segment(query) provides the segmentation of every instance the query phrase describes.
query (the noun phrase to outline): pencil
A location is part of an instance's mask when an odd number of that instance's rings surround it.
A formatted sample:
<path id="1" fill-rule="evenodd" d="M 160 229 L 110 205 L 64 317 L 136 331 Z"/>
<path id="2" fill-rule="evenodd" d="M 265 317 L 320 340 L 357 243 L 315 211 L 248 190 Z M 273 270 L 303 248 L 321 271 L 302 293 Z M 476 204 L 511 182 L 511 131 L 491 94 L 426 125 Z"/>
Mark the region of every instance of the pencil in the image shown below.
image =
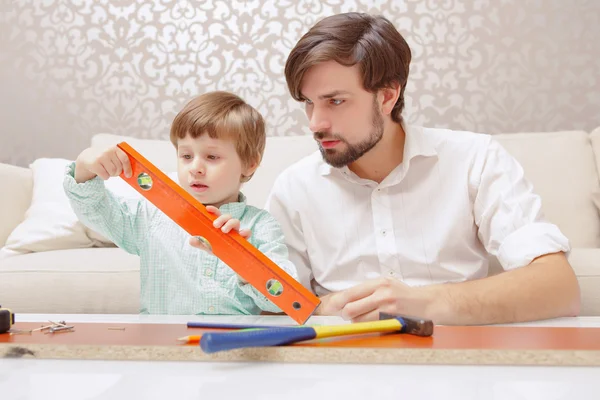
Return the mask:
<path id="1" fill-rule="evenodd" d="M 199 343 L 201 339 L 201 335 L 192 335 L 188 336 L 185 336 L 177 339 L 178 341 L 186 343 Z"/>

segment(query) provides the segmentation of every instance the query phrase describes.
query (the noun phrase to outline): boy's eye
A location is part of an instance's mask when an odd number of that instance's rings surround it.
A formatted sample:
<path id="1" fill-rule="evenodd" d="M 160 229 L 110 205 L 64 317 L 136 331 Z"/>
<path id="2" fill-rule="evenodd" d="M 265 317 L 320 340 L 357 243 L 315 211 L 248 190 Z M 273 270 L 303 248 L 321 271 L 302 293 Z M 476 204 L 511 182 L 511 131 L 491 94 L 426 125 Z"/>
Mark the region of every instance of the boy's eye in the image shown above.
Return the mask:
<path id="1" fill-rule="evenodd" d="M 311 105 L 312 103 L 312 101 L 308 99 L 304 99 L 303 101 L 308 105 Z"/>
<path id="2" fill-rule="evenodd" d="M 191 155 L 187 154 L 183 154 L 181 157 L 184 159 L 188 160 L 191 159 Z"/>
<path id="3" fill-rule="evenodd" d="M 213 160 L 217 160 L 219 157 L 215 155 L 210 155 L 209 154 L 208 159 Z"/>
<path id="4" fill-rule="evenodd" d="M 335 105 L 341 105 L 344 101 L 345 100 L 335 99 L 331 99 L 330 102 L 330 104 Z"/>

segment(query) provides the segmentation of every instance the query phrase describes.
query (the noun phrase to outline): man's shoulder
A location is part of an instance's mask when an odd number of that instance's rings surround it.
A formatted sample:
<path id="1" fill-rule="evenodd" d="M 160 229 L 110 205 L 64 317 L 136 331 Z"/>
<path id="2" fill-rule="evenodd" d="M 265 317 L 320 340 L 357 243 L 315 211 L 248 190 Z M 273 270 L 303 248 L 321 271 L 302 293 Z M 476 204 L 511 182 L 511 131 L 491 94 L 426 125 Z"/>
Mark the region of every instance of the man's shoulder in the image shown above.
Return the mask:
<path id="1" fill-rule="evenodd" d="M 418 129 L 423 137 L 430 143 L 437 148 L 442 148 L 446 146 L 470 148 L 474 146 L 487 146 L 491 139 L 491 135 L 477 132 L 462 130 L 456 130 L 444 128 L 417 127 L 412 129 Z"/>
<path id="2" fill-rule="evenodd" d="M 464 162 L 472 162 L 487 152 L 493 140 L 492 135 L 470 131 L 423 127 L 416 128 L 411 128 L 415 135 L 420 137 L 431 149 L 432 147 L 439 158 L 449 160 L 461 160 Z"/>

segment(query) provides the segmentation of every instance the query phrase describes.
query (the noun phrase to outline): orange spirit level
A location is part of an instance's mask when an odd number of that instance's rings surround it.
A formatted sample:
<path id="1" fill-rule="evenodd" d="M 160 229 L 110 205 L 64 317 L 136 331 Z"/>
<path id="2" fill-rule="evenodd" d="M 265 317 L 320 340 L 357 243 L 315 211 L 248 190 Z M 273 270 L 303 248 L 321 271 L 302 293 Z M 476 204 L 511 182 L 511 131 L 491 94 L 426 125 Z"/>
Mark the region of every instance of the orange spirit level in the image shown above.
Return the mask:
<path id="1" fill-rule="evenodd" d="M 304 324 L 321 302 L 317 297 L 235 231 L 225 233 L 212 225 L 217 216 L 208 212 L 203 204 L 198 201 L 140 154 L 126 143 L 122 142 L 117 146 L 128 155 L 132 169 L 132 176 L 128 179 L 123 173 L 120 177 L 191 235 L 200 238 L 214 254 L 299 324 Z"/>

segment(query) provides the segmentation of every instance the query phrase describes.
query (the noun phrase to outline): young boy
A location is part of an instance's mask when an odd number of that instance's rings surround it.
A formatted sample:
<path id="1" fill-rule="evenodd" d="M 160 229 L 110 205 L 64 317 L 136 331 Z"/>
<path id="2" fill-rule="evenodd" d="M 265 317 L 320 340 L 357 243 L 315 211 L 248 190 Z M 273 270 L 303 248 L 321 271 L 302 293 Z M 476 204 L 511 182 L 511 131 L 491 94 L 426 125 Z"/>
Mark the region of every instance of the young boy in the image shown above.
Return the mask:
<path id="1" fill-rule="evenodd" d="M 114 146 L 102 152 L 92 148 L 84 150 L 68 168 L 64 181 L 64 188 L 75 212 L 83 223 L 107 237 L 124 250 L 140 257 L 141 294 L 141 314 L 259 314 L 263 311 L 276 312 L 282 311 L 210 252 L 199 250 L 202 246 L 185 231 L 152 204 L 144 199 L 135 200 L 119 198 L 105 188 L 103 180 L 124 173 L 127 177 L 131 177 L 131 166 L 125 152 Z M 283 234 L 276 220 L 266 211 L 247 205 L 244 196 L 240 191 L 241 184 L 249 180 L 261 161 L 266 141 L 264 121 L 259 113 L 237 96 L 226 92 L 211 92 L 192 99 L 175 118 L 171 128 L 170 138 L 177 151 L 179 184 L 213 213 L 219 216 L 214 222 L 214 226 L 228 232 L 235 229 L 281 268 L 298 280 L 296 269 L 289 260 Z"/>

